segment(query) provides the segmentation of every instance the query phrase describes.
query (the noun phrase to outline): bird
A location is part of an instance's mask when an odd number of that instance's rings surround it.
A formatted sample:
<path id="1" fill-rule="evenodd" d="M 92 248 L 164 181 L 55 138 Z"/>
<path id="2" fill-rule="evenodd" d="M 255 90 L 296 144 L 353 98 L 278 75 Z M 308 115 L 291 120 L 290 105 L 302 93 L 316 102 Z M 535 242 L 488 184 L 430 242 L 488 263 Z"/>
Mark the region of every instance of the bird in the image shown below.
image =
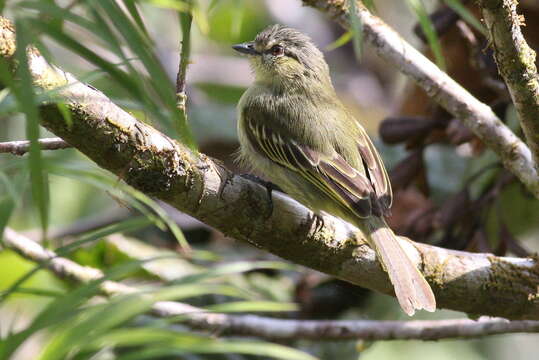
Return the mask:
<path id="1" fill-rule="evenodd" d="M 231 46 L 234 50 L 248 57 L 254 76 L 254 82 L 240 98 L 237 108 L 238 117 L 237 126 L 239 142 L 238 161 L 253 170 L 259 172 L 293 198 L 306 206 L 316 214 L 329 213 L 354 225 L 364 234 L 370 247 L 374 249 L 393 286 L 398 302 L 405 313 L 411 316 L 418 310 L 436 311 L 436 301 L 430 286 L 403 249 L 397 237 L 387 224 L 384 218 L 389 215 L 393 197 L 389 177 L 379 154 L 363 127 L 339 99 L 333 86 L 329 69 L 323 54 L 308 36 L 297 30 L 280 24 L 267 26 L 254 40 Z"/>

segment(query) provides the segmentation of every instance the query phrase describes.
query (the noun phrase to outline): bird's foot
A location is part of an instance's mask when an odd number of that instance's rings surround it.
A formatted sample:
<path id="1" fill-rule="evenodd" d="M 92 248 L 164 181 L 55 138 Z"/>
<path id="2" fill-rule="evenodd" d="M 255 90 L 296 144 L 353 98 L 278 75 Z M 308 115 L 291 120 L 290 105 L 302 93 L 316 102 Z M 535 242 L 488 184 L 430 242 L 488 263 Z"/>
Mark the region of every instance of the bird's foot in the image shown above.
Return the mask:
<path id="1" fill-rule="evenodd" d="M 309 228 L 313 228 L 313 234 L 318 232 L 322 230 L 324 228 L 325 224 L 324 218 L 321 214 L 315 213 L 313 211 L 312 215 L 309 220 Z"/>
<path id="2" fill-rule="evenodd" d="M 240 176 L 246 179 L 250 180 L 259 184 L 265 187 L 266 189 L 268 200 L 268 214 L 266 218 L 268 218 L 272 215 L 273 211 L 273 204 L 272 193 L 274 190 L 279 191 L 284 193 L 284 191 L 278 186 L 273 183 L 266 181 L 255 175 L 249 174 L 241 174 Z"/>

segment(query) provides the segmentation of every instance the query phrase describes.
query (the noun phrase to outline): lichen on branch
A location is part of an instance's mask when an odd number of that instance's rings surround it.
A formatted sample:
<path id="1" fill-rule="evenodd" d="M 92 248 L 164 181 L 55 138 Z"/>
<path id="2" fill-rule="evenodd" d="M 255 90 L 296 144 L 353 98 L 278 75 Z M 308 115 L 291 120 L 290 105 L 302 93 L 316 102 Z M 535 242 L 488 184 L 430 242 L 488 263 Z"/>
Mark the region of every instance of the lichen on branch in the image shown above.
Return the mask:
<path id="1" fill-rule="evenodd" d="M 507 86 L 518 115 L 519 120 L 535 162 L 535 168 L 539 170 L 539 78 L 536 65 L 536 52 L 527 44 L 520 27 L 526 24 L 523 16 L 517 13 L 517 1 L 511 0 L 479 0 L 478 3 L 482 10 L 482 14 L 489 33 L 490 44 L 494 51 L 494 55 L 499 71 Z"/>

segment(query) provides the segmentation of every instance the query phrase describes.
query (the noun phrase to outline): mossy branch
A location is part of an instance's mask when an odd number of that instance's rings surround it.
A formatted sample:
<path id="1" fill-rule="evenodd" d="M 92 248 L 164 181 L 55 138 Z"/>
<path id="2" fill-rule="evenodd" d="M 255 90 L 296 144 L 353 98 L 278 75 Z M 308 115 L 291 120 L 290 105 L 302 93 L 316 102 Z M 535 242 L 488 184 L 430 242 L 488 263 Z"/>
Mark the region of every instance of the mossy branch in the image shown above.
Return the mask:
<path id="1" fill-rule="evenodd" d="M 392 295 L 392 286 L 372 251 L 365 242 L 354 237 L 358 230 L 345 222 L 330 216 L 324 216 L 324 227 L 318 228 L 311 211 L 285 195 L 274 191 L 271 204 L 264 186 L 233 174 L 203 154 L 194 153 L 188 148 L 136 119 L 113 103 L 102 93 L 78 81 L 70 74 L 50 65 L 35 51 L 29 51 L 29 63 L 35 86 L 48 89 L 55 88 L 71 111 L 72 123 L 69 127 L 55 104 L 43 105 L 41 109 L 41 124 L 86 155 L 101 167 L 110 171 L 128 184 L 181 210 L 232 237 L 247 242 L 290 261 L 318 270 L 358 285 Z M 539 281 L 539 266 L 536 259 L 504 258 L 491 255 L 460 252 L 414 243 L 402 238 L 402 245 L 417 264 L 433 288 L 439 307 L 461 311 L 472 314 L 506 317 L 510 319 L 539 319 L 538 285 Z M 9 61 L 14 51 L 14 30 L 6 19 L 0 17 L 0 55 Z"/>
<path id="2" fill-rule="evenodd" d="M 494 51 L 494 55 L 500 74 L 506 83 L 517 112 L 527 143 L 531 150 L 535 163 L 535 168 L 539 170 L 539 78 L 536 65 L 536 53 L 527 43 L 521 31 L 521 27 L 524 23 L 524 17 L 517 14 L 517 0 L 479 0 L 478 3 L 481 7 L 484 20 L 489 32 L 490 44 Z"/>

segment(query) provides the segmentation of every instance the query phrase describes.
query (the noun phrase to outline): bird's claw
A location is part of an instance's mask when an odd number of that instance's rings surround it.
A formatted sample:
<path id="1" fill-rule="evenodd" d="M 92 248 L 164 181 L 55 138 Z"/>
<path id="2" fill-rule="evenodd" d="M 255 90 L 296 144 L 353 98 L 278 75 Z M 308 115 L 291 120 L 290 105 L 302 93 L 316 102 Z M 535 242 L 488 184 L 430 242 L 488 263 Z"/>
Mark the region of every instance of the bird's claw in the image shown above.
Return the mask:
<path id="1" fill-rule="evenodd" d="M 272 215 L 273 211 L 273 203 L 272 194 L 273 190 L 277 190 L 278 191 L 283 192 L 281 188 L 273 183 L 266 181 L 255 175 L 249 174 L 241 174 L 240 176 L 246 179 L 250 180 L 259 184 L 265 187 L 266 189 L 267 194 L 268 198 L 268 210 L 269 208 L 268 214 L 266 218 L 268 218 Z"/>

